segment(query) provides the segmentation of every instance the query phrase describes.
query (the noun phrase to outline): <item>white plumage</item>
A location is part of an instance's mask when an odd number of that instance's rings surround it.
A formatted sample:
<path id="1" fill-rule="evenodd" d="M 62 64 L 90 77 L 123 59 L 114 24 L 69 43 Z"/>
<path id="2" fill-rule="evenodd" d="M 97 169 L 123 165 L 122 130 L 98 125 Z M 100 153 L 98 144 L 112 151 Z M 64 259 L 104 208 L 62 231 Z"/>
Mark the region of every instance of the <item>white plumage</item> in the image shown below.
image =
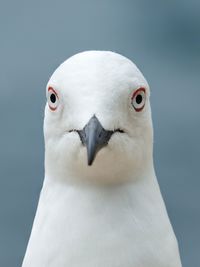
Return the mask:
<path id="1" fill-rule="evenodd" d="M 130 60 L 116 53 L 103 51 L 88 51 L 73 56 L 59 66 L 50 79 L 47 85 L 47 104 L 45 110 L 44 128 L 45 144 L 45 175 L 44 182 L 31 235 L 22 267 L 181 267 L 177 243 L 159 189 L 154 170 L 152 152 L 153 135 L 149 95 L 149 87 L 144 77 L 138 69 Z M 86 146 L 82 144 L 78 131 L 81 131 L 94 115 L 106 131 L 120 130 L 113 133 L 108 142 L 97 153 L 92 165 L 88 167 Z M 145 107 L 137 113 L 132 104 L 133 94 L 140 88 L 145 88 Z"/>

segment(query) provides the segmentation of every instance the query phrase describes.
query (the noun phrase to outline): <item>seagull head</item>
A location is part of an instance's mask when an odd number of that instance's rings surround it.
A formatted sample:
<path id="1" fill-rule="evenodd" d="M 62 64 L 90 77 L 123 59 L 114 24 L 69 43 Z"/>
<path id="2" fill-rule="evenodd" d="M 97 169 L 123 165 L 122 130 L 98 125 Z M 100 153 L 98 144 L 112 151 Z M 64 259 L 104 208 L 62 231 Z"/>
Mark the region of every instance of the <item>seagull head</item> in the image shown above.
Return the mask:
<path id="1" fill-rule="evenodd" d="M 74 55 L 59 66 L 52 75 L 47 85 L 46 90 L 47 101 L 45 109 L 44 129 L 45 145 L 45 170 L 46 176 L 56 179 L 77 179 L 85 181 L 117 182 L 128 179 L 135 174 L 135 176 L 152 163 L 152 138 L 153 134 L 149 98 L 150 93 L 148 84 L 142 74 L 133 62 L 123 56 L 113 52 L 105 51 L 88 51 Z"/>

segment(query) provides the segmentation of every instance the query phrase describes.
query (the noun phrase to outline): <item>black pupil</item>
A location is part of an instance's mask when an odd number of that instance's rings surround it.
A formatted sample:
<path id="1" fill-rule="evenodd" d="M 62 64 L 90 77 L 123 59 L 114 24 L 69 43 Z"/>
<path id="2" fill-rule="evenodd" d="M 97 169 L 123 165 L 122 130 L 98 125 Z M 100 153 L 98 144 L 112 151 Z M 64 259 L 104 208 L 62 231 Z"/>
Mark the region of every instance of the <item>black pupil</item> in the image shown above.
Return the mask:
<path id="1" fill-rule="evenodd" d="M 50 96 L 50 99 L 52 103 L 55 103 L 56 101 L 56 96 L 53 92 Z"/>
<path id="2" fill-rule="evenodd" d="M 143 99 L 141 94 L 138 94 L 136 97 L 136 102 L 137 104 L 141 104 L 141 103 Z"/>

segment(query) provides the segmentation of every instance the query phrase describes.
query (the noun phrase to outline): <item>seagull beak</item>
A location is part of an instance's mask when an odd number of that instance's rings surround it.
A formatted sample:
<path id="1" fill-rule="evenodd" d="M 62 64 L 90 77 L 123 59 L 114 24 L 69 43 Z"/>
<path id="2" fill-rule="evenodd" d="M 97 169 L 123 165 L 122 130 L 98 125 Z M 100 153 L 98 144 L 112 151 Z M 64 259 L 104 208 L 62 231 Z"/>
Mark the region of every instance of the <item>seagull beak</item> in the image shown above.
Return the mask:
<path id="1" fill-rule="evenodd" d="M 79 130 L 77 131 L 80 137 L 82 144 L 86 146 L 87 150 L 88 163 L 89 167 L 93 162 L 98 151 L 103 147 L 107 145 L 109 140 L 111 136 L 114 132 L 112 131 L 108 131 L 104 129 L 95 115 L 94 115 L 85 126 L 83 129 L 84 130 Z"/>

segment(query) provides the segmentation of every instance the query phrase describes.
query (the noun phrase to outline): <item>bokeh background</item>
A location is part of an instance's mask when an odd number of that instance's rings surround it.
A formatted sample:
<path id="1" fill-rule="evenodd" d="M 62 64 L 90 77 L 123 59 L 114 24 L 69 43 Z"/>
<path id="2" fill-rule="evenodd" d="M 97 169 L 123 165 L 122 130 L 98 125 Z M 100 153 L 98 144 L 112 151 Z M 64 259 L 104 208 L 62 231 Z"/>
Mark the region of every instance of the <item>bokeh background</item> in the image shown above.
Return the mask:
<path id="1" fill-rule="evenodd" d="M 152 89 L 151 100 L 155 134 L 154 153 L 156 171 L 171 221 L 178 239 L 182 261 L 184 267 L 200 267 L 200 175 L 199 171 L 200 165 L 200 81 L 200 1 L 172 0 L 165 1 L 153 0 L 109 0 L 76 0 L 70 1 L 66 0 L 4 1 L 0 0 L 0 97 L 1 101 L 0 110 L 1 126 L 0 137 L 0 267 L 16 267 L 21 265 L 30 233 L 44 174 L 43 162 L 44 154 L 44 147 L 42 126 L 45 101 L 45 86 L 51 74 L 60 63 L 73 54 L 85 50 L 110 50 L 118 52 L 132 59 L 142 71 L 147 79 Z"/>

